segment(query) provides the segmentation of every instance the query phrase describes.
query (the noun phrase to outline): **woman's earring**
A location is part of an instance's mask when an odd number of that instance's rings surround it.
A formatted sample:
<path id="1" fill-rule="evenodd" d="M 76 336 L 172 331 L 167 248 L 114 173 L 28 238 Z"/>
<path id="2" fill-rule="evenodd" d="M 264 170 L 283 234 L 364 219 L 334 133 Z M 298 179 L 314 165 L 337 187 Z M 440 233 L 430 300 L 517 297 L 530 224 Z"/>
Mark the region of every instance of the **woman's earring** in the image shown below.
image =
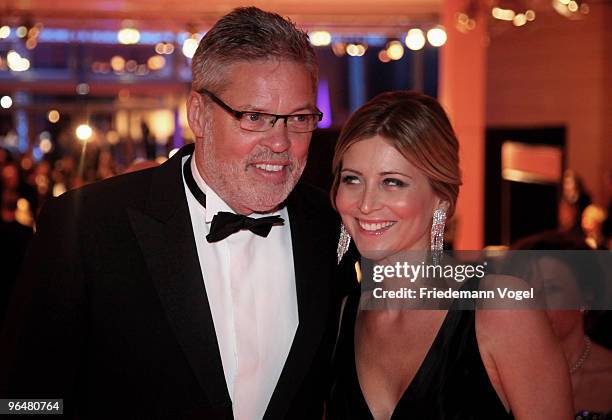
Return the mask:
<path id="1" fill-rule="evenodd" d="M 338 258 L 337 263 L 340 264 L 341 258 L 345 255 L 349 248 L 351 238 L 343 223 L 342 222 L 340 231 L 340 235 L 337 248 L 337 256 Z"/>
<path id="2" fill-rule="evenodd" d="M 443 249 L 444 231 L 446 219 L 446 212 L 443 208 L 439 208 L 434 211 L 433 215 L 433 219 L 431 231 L 431 249 L 434 265 L 438 265 Z"/>

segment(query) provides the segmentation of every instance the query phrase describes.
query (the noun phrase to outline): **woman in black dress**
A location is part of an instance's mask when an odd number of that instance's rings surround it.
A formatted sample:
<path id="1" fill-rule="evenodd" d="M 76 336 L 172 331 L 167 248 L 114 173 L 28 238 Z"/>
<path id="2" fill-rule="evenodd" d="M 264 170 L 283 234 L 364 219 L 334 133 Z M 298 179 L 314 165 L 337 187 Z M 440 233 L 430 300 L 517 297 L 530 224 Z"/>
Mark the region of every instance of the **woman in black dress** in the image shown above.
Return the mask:
<path id="1" fill-rule="evenodd" d="M 549 290 L 549 299 L 566 301 L 565 305 L 555 304 L 550 306 L 563 308 L 563 310 L 547 310 L 546 313 L 555 334 L 559 339 L 567 362 L 566 367 L 570 373 L 573 392 L 573 402 L 576 420 L 612 420 L 612 351 L 597 342 L 597 337 L 587 334 L 585 318 L 587 312 L 579 307 L 603 307 L 610 285 L 605 283 L 611 267 L 602 264 L 602 254 L 592 250 L 586 243 L 583 237 L 557 231 L 547 231 L 524 238 L 512 245 L 512 249 L 521 251 L 542 250 L 521 258 L 521 276 L 546 279 L 546 282 L 535 282 L 538 287 Z M 611 334 L 608 328 L 606 336 Z M 591 312 L 589 316 L 598 315 Z"/>
<path id="2" fill-rule="evenodd" d="M 334 383 L 327 410 L 327 419 L 568 419 L 572 418 L 569 377 L 562 352 L 542 312 L 523 310 L 458 310 L 454 303 L 450 310 L 430 309 L 403 309 L 363 310 L 365 295 L 357 294 L 348 298 L 344 306 L 341 327 L 335 352 L 336 367 Z M 362 256 L 381 263 L 400 252 L 440 250 L 445 219 L 453 214 L 460 183 L 458 143 L 448 119 L 440 105 L 432 98 L 412 92 L 394 92 L 379 95 L 356 112 L 348 121 L 339 138 L 334 157 L 335 180 L 332 191 L 332 198 L 342 218 L 345 232 L 353 239 Z M 340 257 L 349 237 L 343 233 L 339 248 Z"/>

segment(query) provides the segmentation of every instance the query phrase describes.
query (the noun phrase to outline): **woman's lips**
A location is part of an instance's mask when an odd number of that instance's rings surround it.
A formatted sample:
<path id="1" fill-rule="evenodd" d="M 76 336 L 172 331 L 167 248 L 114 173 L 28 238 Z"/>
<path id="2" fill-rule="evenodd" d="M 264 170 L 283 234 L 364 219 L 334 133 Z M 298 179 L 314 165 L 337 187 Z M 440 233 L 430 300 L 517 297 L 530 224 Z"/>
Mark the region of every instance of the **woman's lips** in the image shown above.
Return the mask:
<path id="1" fill-rule="evenodd" d="M 396 222 L 394 221 L 372 220 L 366 220 L 356 219 L 361 232 L 368 235 L 380 235 L 384 233 L 392 227 Z"/>

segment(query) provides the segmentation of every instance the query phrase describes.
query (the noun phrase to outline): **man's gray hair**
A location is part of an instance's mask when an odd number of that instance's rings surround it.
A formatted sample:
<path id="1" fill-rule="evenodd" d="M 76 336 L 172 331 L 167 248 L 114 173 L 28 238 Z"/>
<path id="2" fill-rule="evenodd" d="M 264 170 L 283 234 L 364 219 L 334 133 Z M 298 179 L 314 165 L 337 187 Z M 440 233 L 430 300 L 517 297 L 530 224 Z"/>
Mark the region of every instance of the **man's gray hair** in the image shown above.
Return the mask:
<path id="1" fill-rule="evenodd" d="M 273 59 L 292 61 L 304 65 L 310 74 L 313 82 L 313 87 L 317 87 L 318 73 L 318 65 L 315 53 L 305 32 L 297 28 L 293 22 L 277 14 L 264 11 L 255 7 L 241 7 L 234 10 L 220 19 L 207 33 L 202 39 L 192 61 L 192 90 L 207 89 L 218 94 L 224 90 L 227 84 L 226 75 L 228 69 L 234 62 Z"/>

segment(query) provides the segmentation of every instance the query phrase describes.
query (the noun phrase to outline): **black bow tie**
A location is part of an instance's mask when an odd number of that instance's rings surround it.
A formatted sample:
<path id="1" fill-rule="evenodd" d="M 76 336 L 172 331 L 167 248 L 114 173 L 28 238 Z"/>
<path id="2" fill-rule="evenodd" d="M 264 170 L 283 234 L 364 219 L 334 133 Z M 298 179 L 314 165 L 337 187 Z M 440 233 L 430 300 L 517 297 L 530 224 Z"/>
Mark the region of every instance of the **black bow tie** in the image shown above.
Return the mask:
<path id="1" fill-rule="evenodd" d="M 258 218 L 253 218 L 228 212 L 219 212 L 213 217 L 209 234 L 206 236 L 207 242 L 217 242 L 243 229 L 247 229 L 256 234 L 263 237 L 267 237 L 270 232 L 273 225 L 284 225 L 284 219 L 277 215 Z M 206 196 L 199 188 L 193 176 L 191 169 L 191 160 L 193 155 L 191 155 L 184 165 L 183 172 L 186 183 L 190 191 L 199 203 L 205 208 L 206 206 Z"/>
<path id="2" fill-rule="evenodd" d="M 234 233 L 244 229 L 247 229 L 256 234 L 263 237 L 267 237 L 273 225 L 284 225 L 284 220 L 278 215 L 259 218 L 253 218 L 228 212 L 219 212 L 213 217 L 211 225 L 210 232 L 206 237 L 208 242 L 215 242 L 224 239 Z"/>

